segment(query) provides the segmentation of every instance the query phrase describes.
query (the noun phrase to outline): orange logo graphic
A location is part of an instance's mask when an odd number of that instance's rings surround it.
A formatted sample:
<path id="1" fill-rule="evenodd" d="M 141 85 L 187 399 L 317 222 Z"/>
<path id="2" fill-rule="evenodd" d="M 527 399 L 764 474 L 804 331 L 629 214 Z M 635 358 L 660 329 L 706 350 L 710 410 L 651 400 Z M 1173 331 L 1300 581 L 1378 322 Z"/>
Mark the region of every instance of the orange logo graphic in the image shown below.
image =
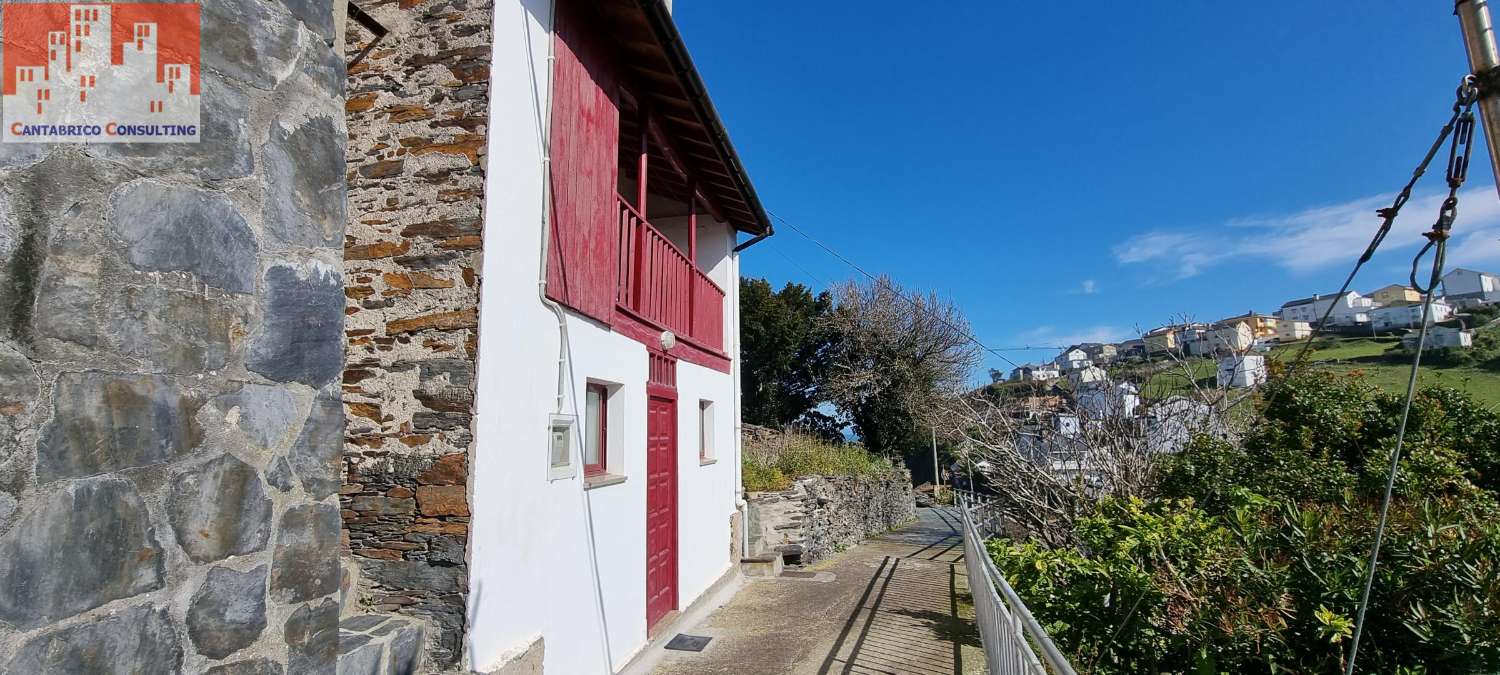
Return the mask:
<path id="1" fill-rule="evenodd" d="M 89 4 L 4 2 L 0 7 L 4 38 L 0 67 L 3 71 L 3 99 L 0 103 L 0 137 L 6 142 L 195 142 L 199 141 L 200 79 L 200 6 L 194 3 L 139 3 Z"/>

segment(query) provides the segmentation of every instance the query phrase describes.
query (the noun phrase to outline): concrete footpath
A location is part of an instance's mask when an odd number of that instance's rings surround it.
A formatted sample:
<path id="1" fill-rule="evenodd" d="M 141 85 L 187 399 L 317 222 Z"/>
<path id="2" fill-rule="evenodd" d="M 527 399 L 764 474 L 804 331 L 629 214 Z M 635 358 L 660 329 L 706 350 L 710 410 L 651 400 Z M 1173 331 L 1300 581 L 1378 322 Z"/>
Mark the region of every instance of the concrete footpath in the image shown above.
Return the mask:
<path id="1" fill-rule="evenodd" d="M 814 574 L 750 580 L 730 601 L 697 625 L 678 628 L 678 632 L 714 638 L 702 653 L 667 651 L 652 673 L 659 675 L 765 674 L 826 675 L 830 673 L 952 675 L 985 672 L 982 648 L 972 621 L 958 512 L 948 509 L 918 509 L 917 523 L 875 538 L 804 570 Z"/>

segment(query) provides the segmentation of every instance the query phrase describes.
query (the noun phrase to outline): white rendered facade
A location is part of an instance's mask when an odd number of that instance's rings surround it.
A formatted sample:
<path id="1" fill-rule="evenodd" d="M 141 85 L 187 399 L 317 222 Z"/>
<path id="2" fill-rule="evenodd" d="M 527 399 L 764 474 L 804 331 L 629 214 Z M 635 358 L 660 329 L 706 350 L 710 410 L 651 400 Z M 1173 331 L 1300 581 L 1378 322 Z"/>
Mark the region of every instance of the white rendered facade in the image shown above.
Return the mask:
<path id="1" fill-rule="evenodd" d="M 471 486 L 470 580 L 466 667 L 489 673 L 540 638 L 544 644 L 545 672 L 589 674 L 617 672 L 647 645 L 646 594 L 646 424 L 648 361 L 646 345 L 566 308 L 555 310 L 541 298 L 545 169 L 538 111 L 550 110 L 551 9 L 547 1 L 496 2 L 484 233 L 475 432 Z M 677 606 L 684 609 L 733 568 L 731 521 L 739 504 L 738 362 L 725 371 L 677 361 Z M 608 385 L 608 479 L 587 481 L 575 446 L 573 470 L 555 478 L 548 465 L 549 418 L 556 412 L 559 367 L 563 373 L 562 412 L 584 418 L 583 394 L 589 382 Z M 730 227 L 699 217 L 699 264 L 726 293 L 724 352 L 738 354 L 738 262 Z M 709 439 L 716 456 L 700 460 L 699 401 L 713 402 Z M 563 338 L 558 311 L 567 332 L 564 359 L 559 358 Z"/>

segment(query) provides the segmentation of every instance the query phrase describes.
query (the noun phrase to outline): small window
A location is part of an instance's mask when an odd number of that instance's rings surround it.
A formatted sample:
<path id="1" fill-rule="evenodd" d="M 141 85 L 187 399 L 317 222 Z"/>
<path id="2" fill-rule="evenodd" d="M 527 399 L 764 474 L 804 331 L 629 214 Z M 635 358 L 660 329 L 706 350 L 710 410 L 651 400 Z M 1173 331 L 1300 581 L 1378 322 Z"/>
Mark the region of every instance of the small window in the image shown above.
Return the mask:
<path id="1" fill-rule="evenodd" d="M 700 461 L 706 463 L 716 459 L 714 443 L 715 432 L 714 419 L 714 402 L 707 400 L 699 400 L 699 425 Z"/>
<path id="2" fill-rule="evenodd" d="M 607 466 L 608 422 L 608 390 L 604 384 L 588 383 L 586 390 L 586 402 L 585 421 L 584 468 L 586 476 L 604 474 Z"/>

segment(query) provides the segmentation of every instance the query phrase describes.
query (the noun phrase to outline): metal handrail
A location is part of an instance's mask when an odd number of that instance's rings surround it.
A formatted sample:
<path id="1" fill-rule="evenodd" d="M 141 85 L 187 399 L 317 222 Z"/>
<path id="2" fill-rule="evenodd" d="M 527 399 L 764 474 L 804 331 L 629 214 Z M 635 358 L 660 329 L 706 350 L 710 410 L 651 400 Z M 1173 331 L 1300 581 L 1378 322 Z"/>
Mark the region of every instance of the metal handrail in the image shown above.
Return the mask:
<path id="1" fill-rule="evenodd" d="M 967 491 L 960 491 L 957 500 L 964 527 L 965 561 L 979 629 L 990 675 L 1077 675 L 1071 665 L 996 567 L 985 549 L 984 540 L 975 522 L 976 511 L 987 506 L 987 500 Z M 1040 648 L 1045 665 L 1038 658 L 1033 646 Z"/>

